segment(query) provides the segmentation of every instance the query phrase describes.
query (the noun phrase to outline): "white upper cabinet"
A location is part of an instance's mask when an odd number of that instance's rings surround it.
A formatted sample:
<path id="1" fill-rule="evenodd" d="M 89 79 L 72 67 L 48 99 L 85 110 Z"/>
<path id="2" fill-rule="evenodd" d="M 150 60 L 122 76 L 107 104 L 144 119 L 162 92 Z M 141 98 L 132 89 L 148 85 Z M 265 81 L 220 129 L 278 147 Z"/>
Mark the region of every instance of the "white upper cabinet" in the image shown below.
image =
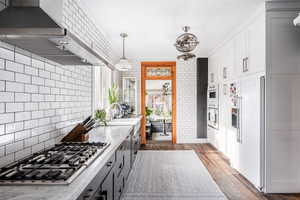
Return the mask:
<path id="1" fill-rule="evenodd" d="M 219 67 L 219 80 L 221 80 L 225 81 L 234 79 L 236 76 L 235 64 L 234 57 L 234 40 L 230 40 L 221 50 L 221 56 L 222 54 L 220 61 L 221 61 Z"/>
<path id="2" fill-rule="evenodd" d="M 241 77 L 241 76 L 245 75 L 245 73 L 249 72 L 249 65 L 248 67 L 249 59 L 248 52 L 249 52 L 247 48 L 248 46 L 248 30 L 244 30 L 237 35 L 235 39 L 235 68 L 237 77 Z"/>
<path id="3" fill-rule="evenodd" d="M 219 61 L 217 56 L 213 56 L 210 58 L 209 59 L 208 76 L 208 84 L 215 84 L 219 82 L 218 71 L 219 71 L 218 66 Z"/>
<path id="4" fill-rule="evenodd" d="M 235 64 L 237 75 L 237 77 L 241 77 L 256 73 L 265 71 L 265 48 L 265 37 L 266 39 L 265 30 L 265 15 L 263 14 L 254 20 L 241 32 L 236 36 L 235 41 Z"/>
<path id="5" fill-rule="evenodd" d="M 248 47 L 249 67 L 249 71 L 250 73 L 263 72 L 266 70 L 266 39 L 265 18 L 265 14 L 261 14 L 252 24 L 250 24 L 248 31 L 249 35 L 248 40 Z"/>

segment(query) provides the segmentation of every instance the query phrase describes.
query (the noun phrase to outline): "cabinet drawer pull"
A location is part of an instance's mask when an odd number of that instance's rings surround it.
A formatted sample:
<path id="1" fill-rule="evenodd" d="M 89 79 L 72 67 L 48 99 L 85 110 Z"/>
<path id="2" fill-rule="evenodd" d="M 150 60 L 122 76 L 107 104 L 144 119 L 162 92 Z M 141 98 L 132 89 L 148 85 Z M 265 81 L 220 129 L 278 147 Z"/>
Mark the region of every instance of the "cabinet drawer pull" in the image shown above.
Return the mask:
<path id="1" fill-rule="evenodd" d="M 122 162 L 119 166 L 119 169 L 122 169 L 123 168 L 123 164 Z"/>
<path id="2" fill-rule="evenodd" d="M 111 167 L 113 163 L 114 162 L 110 161 L 106 164 L 107 167 Z"/>

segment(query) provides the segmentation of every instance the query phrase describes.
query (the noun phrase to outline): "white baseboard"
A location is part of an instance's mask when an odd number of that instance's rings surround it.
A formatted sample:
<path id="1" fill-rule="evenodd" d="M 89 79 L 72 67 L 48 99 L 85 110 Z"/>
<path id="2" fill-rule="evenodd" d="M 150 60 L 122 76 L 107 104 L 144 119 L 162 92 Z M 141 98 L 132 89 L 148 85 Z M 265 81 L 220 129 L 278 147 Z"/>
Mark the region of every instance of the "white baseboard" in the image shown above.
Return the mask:
<path id="1" fill-rule="evenodd" d="M 196 144 L 200 143 L 198 144 L 203 143 L 208 143 L 208 140 L 206 139 L 182 139 L 178 138 L 177 140 L 177 144 L 190 144 L 194 143 Z"/>

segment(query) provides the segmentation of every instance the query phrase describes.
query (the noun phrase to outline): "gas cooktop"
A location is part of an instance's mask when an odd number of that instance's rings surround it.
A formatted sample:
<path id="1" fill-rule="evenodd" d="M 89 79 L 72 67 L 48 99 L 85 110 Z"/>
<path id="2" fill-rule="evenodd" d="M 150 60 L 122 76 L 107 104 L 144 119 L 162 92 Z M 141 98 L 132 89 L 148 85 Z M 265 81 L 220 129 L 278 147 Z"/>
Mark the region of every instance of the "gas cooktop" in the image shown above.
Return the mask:
<path id="1" fill-rule="evenodd" d="M 109 143 L 102 143 L 64 143 L 58 144 L 51 148 L 40 152 L 2 168 L 0 171 L 0 185 L 8 185 L 12 184 L 16 185 L 33 184 L 69 184 L 90 164 L 109 146 Z"/>

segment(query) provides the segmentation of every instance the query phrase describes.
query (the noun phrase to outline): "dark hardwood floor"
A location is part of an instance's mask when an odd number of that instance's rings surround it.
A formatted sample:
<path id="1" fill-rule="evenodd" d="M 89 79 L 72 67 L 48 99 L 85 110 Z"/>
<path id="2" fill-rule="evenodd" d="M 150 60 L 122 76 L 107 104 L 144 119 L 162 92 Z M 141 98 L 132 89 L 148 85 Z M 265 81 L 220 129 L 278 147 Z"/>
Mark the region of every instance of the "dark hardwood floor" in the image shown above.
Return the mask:
<path id="1" fill-rule="evenodd" d="M 155 141 L 147 143 L 149 144 L 142 146 L 142 150 L 194 150 L 202 161 L 215 181 L 226 196 L 227 196 L 228 200 L 300 200 L 300 194 L 284 194 L 264 195 L 255 188 L 244 178 L 237 171 L 230 167 L 229 160 L 221 153 L 210 144 L 178 144 L 174 145 L 169 142 L 153 142 Z"/>

